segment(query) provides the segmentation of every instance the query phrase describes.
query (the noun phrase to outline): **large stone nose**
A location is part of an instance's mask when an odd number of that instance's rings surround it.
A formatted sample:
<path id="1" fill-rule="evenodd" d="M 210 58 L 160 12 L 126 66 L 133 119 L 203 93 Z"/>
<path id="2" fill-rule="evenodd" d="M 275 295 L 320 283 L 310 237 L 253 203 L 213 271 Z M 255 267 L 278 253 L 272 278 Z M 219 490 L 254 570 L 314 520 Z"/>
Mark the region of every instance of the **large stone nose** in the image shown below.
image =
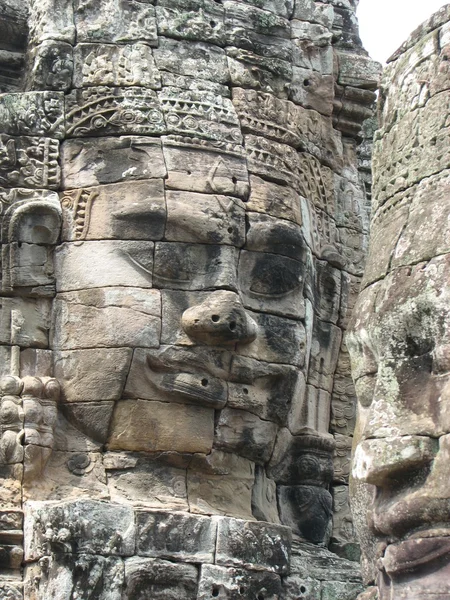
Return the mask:
<path id="1" fill-rule="evenodd" d="M 257 336 L 257 325 L 249 316 L 242 305 L 237 294 L 229 291 L 218 291 L 212 293 L 200 304 L 186 310 L 182 316 L 182 327 L 189 337 L 197 341 L 212 345 L 233 344 L 237 342 L 244 343 L 251 343 Z"/>
<path id="2" fill-rule="evenodd" d="M 355 479 L 380 487 L 388 487 L 392 485 L 392 481 L 400 475 L 404 475 L 425 467 L 431 463 L 436 455 L 438 448 L 438 439 L 422 436 L 413 435 L 407 436 L 365 440 L 357 446 L 354 454 L 352 474 Z"/>

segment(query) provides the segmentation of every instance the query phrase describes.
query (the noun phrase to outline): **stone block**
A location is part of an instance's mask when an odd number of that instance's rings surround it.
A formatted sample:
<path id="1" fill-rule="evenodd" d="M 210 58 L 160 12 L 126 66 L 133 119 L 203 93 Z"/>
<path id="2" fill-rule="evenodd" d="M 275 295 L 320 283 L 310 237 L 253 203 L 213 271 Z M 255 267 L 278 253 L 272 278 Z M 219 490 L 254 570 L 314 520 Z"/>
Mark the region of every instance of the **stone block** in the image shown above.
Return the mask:
<path id="1" fill-rule="evenodd" d="M 62 241 L 117 239 L 122 240 L 143 240 L 152 241 L 162 239 L 164 232 L 166 216 L 166 210 L 163 181 L 159 179 L 134 182 L 131 186 L 127 182 L 67 191 L 62 194 L 61 199 L 63 218 Z"/>
<path id="2" fill-rule="evenodd" d="M 166 132 L 166 126 L 155 91 L 142 87 L 112 87 L 100 86 L 74 90 L 67 95 L 65 101 L 66 133 L 68 137 L 84 137 L 118 135 L 160 135 Z"/>
<path id="3" fill-rule="evenodd" d="M 271 457 L 275 441 L 275 437 L 277 432 L 277 425 L 269 421 L 263 420 L 251 413 L 241 410 L 237 410 L 229 408 L 224 408 L 220 413 L 215 428 L 215 435 L 214 446 L 226 452 L 232 452 L 250 460 L 258 464 L 265 464 Z"/>
<path id="4" fill-rule="evenodd" d="M 207 389 L 201 382 L 204 377 L 212 376 L 213 388 L 219 394 L 219 398 L 223 399 L 224 384 L 220 387 L 215 378 L 226 380 L 229 372 L 231 357 L 230 352 L 205 346 L 198 346 L 194 348 L 182 346 L 161 346 L 161 349 L 135 349 L 131 367 L 124 392 L 124 396 L 145 399 L 154 399 L 163 398 L 167 401 L 193 401 L 197 398 L 201 401 L 208 398 L 215 404 Z M 186 382 L 192 386 L 191 391 L 185 386 Z"/>
<path id="5" fill-rule="evenodd" d="M 51 300 L 45 299 L 7 298 L 5 297 L 0 299 L 0 343 L 5 344 L 13 343 L 23 347 L 35 347 L 44 348 L 48 347 L 48 334 L 50 327 Z"/>
<path id="6" fill-rule="evenodd" d="M 153 280 L 155 287 L 174 289 L 197 290 L 225 287 L 237 290 L 237 266 L 238 254 L 236 249 L 230 246 L 221 246 L 210 244 L 188 244 L 176 242 L 157 242 L 155 246 Z"/>
<path id="7" fill-rule="evenodd" d="M 328 432 L 330 420 L 330 394 L 323 390 L 306 384 L 305 390 L 302 396 L 298 401 L 289 417 L 289 427 L 294 434 L 301 433 L 301 429 L 305 426 L 322 434 L 326 434 Z"/>
<path id="8" fill-rule="evenodd" d="M 284 598 L 288 600 L 294 599 L 299 600 L 322 600 L 321 591 L 321 582 L 308 577 L 301 577 L 297 575 L 290 575 L 283 580 Z"/>
<path id="9" fill-rule="evenodd" d="M 49 90 L 62 91 L 66 92 L 70 87 L 72 83 L 73 69 L 73 50 L 70 44 L 62 41 L 58 41 L 54 39 L 47 39 L 30 50 L 28 59 L 30 66 L 26 75 L 26 88 L 33 90 Z"/>
<path id="10" fill-rule="evenodd" d="M 70 600 L 81 593 L 86 597 L 96 597 L 100 600 L 122 600 L 124 572 L 124 566 L 121 558 L 86 554 L 75 555 L 67 554 L 43 558 L 48 568 L 43 568 L 40 563 L 25 566 L 24 585 L 25 598 L 33 598 L 33 600 Z"/>
<path id="11" fill-rule="evenodd" d="M 54 311 L 55 327 L 52 342 L 52 348 L 62 350 L 102 347 L 159 347 L 161 327 L 161 302 L 159 290 L 144 290 L 137 288 L 118 288 L 108 287 L 101 290 L 97 294 L 94 290 L 62 293 L 58 295 L 54 303 Z"/>
<path id="12" fill-rule="evenodd" d="M 188 510 L 186 479 L 186 470 L 191 458 L 190 456 L 167 452 L 169 453 L 138 454 L 118 452 L 107 452 L 104 456 L 104 465 L 108 475 L 108 486 L 111 499 L 122 504 L 139 504 L 139 506 L 168 510 Z"/>
<path id="13" fill-rule="evenodd" d="M 112 401 L 95 402 L 91 401 L 85 401 L 77 402 L 73 402 L 65 403 L 60 406 L 60 411 L 65 417 L 66 424 L 60 423 L 57 427 L 55 433 L 55 438 L 58 449 L 69 451 L 75 451 L 91 449 L 97 449 L 98 445 L 106 442 L 110 422 L 114 405 Z M 68 425 L 76 430 L 72 432 L 76 439 L 74 440 L 66 429 Z M 76 441 L 80 432 L 82 440 Z M 89 440 L 93 445 L 89 445 Z M 60 436 L 58 440 L 58 433 Z"/>
<path id="14" fill-rule="evenodd" d="M 125 589 L 122 600 L 181 600 L 197 600 L 197 592 L 198 570 L 194 565 L 179 564 L 150 558 L 135 557 L 125 560 Z"/>
<path id="15" fill-rule="evenodd" d="M 178 39 L 184 39 L 212 43 L 219 46 L 224 46 L 226 38 L 224 19 L 224 9 L 222 5 L 218 4 L 211 0 L 202 0 L 200 4 L 202 10 L 198 11 L 198 5 L 194 2 L 187 2 L 180 0 L 174 2 L 171 0 L 162 0 L 156 8 L 156 13 L 159 33 L 163 36 Z"/>
<path id="16" fill-rule="evenodd" d="M 76 0 L 74 13 L 78 42 L 94 42 L 121 43 L 135 41 L 142 41 L 151 46 L 157 46 L 157 31 L 155 15 L 155 9 L 152 3 L 142 2 L 135 0 L 127 0 L 126 4 L 118 0 L 107 0 L 97 5 L 85 5 L 82 0 Z"/>
<path id="17" fill-rule="evenodd" d="M 213 376 L 209 370 L 203 365 L 198 368 L 188 363 L 179 366 L 167 364 L 162 371 L 147 353 L 140 349 L 135 353 L 126 386 L 125 395 L 129 397 L 137 397 L 143 399 L 192 404 L 196 404 L 207 407 L 221 408 L 226 404 L 228 396 L 227 384 L 222 378 Z M 164 317 L 167 313 L 167 307 L 163 307 Z M 168 335 L 166 329 L 162 336 Z"/>
<path id="18" fill-rule="evenodd" d="M 292 81 L 289 92 L 289 99 L 305 108 L 313 109 L 326 116 L 330 116 L 333 110 L 334 88 L 334 79 L 333 75 L 323 75 L 315 71 L 295 66 L 293 68 Z"/>
<path id="19" fill-rule="evenodd" d="M 173 40 L 169 38 L 160 37 L 158 47 L 153 52 L 157 67 L 162 71 L 168 71 L 177 74 L 192 76 L 223 84 L 228 83 L 229 79 L 226 56 L 224 50 L 212 45 L 199 42 L 193 42 Z"/>
<path id="20" fill-rule="evenodd" d="M 57 291 L 62 292 L 83 289 L 89 289 L 113 286 L 120 286 L 146 288 L 152 288 L 153 255 L 154 243 L 145 241 L 113 240 L 100 240 L 62 243 L 55 251 L 55 273 L 57 284 Z M 105 265 L 109 266 L 105 270 Z"/>
<path id="21" fill-rule="evenodd" d="M 243 597 L 252 598 L 264 598 L 264 600 L 279 600 L 281 597 L 281 584 L 280 577 L 274 573 L 263 571 L 260 572 L 234 568 L 226 568 L 213 565 L 202 565 L 200 575 L 198 595 L 196 600 L 208 600 L 212 597 L 217 597 L 229 600 L 239 600 Z"/>
<path id="22" fill-rule="evenodd" d="M 64 99 L 64 92 L 46 91 L 2 94 L 0 98 L 0 119 L 2 123 L 2 133 L 17 136 L 42 136 L 59 139 L 64 138 L 64 109 L 63 105 Z"/>
<path id="23" fill-rule="evenodd" d="M 4 134 L 0 134 L 0 147 L 2 158 L 0 166 L 0 184 L 8 188 L 17 187 L 36 189 L 40 188 L 57 189 L 60 184 L 59 147 L 59 141 L 50 137 L 34 137 L 26 136 L 14 137 Z M 16 192 L 23 200 L 26 194 L 21 190 Z"/>
<path id="24" fill-rule="evenodd" d="M 148 452 L 163 451 L 169 451 L 193 453 L 207 453 L 212 449 L 214 422 L 214 409 L 197 406 L 153 401 L 128 399 L 119 401 L 115 408 L 109 437 L 108 448 L 112 450 L 144 451 Z"/>
<path id="25" fill-rule="evenodd" d="M 300 321 L 285 318 L 269 314 L 247 311 L 248 315 L 256 322 L 258 329 L 258 333 L 255 341 L 247 344 L 238 345 L 238 354 L 244 356 L 261 360 L 268 362 L 279 363 L 301 366 L 304 365 L 306 345 L 306 334 L 304 326 Z"/>
<path id="26" fill-rule="evenodd" d="M 76 34 L 73 19 L 73 3 L 68 0 L 63 0 L 60 4 L 59 0 L 45 0 L 42 2 L 31 2 L 29 18 L 29 40 L 30 46 L 34 46 L 48 39 L 62 41 L 72 44 L 74 43 Z"/>
<path id="27" fill-rule="evenodd" d="M 218 520 L 218 527 L 216 555 L 216 564 L 223 566 L 230 566 L 248 568 L 259 571 L 265 570 L 284 575 L 288 574 L 291 548 L 291 532 L 289 528 L 278 525 L 261 522 L 243 521 L 224 517 Z"/>
<path id="28" fill-rule="evenodd" d="M 167 219 L 165 237 L 166 241 L 187 242 L 206 244 L 223 244 L 241 247 L 245 241 L 245 205 L 239 199 L 225 196 L 200 194 L 196 193 L 175 191 L 168 191 L 166 195 L 167 209 Z"/>
<path id="29" fill-rule="evenodd" d="M 234 46 L 228 46 L 226 50 L 231 83 L 233 87 L 250 88 L 265 92 L 272 93 L 281 98 L 287 98 L 288 92 L 288 83 L 292 77 L 292 68 L 291 61 L 278 58 L 262 56 L 254 51 L 241 48 Z"/>
<path id="30" fill-rule="evenodd" d="M 137 536 L 137 554 L 157 558 L 163 558 L 183 562 L 206 563 L 213 563 L 214 559 L 217 529 L 217 522 L 211 518 L 183 513 L 176 513 L 139 511 L 136 518 Z"/>
<path id="31" fill-rule="evenodd" d="M 23 464 L 17 463 L 18 464 L 6 465 L 4 464 L 0 465 L 0 510 L 21 510 L 21 505 L 23 470 L 24 472 Z"/>
<path id="32" fill-rule="evenodd" d="M 322 593 L 321 600 L 355 600 L 358 596 L 361 593 L 365 590 L 365 586 L 361 583 L 354 583 L 331 581 L 324 581 L 322 584 Z"/>
<path id="33" fill-rule="evenodd" d="M 161 86 L 161 80 L 152 55 L 152 51 L 148 45 L 143 43 L 116 45 L 93 43 L 95 44 L 78 43 L 74 49 L 74 70 L 73 87 L 78 88 L 100 86 L 118 86 L 122 87 L 133 86 L 140 86 L 158 90 Z"/>
<path id="34" fill-rule="evenodd" d="M 238 516 L 245 519 L 253 519 L 251 507 L 252 490 L 255 478 L 254 471 L 254 464 L 250 461 L 234 454 L 226 453 L 213 449 L 209 455 L 205 456 L 199 455 L 195 456 L 188 470 L 187 481 L 189 505 L 191 512 L 199 514 L 217 514 Z"/>
<path id="35" fill-rule="evenodd" d="M 186 89 L 170 86 L 163 89 L 158 95 L 167 126 L 168 133 L 174 136 L 186 136 L 218 143 L 235 145 L 242 143 L 242 137 L 238 119 L 231 100 L 219 93 L 204 89 Z"/>
<path id="36" fill-rule="evenodd" d="M 272 523 L 280 524 L 277 505 L 276 494 L 276 485 L 274 481 L 267 477 L 264 467 L 256 466 L 255 471 L 255 483 L 252 492 L 252 512 L 258 521 L 264 521 Z"/>
<path id="37" fill-rule="evenodd" d="M 23 586 L 22 582 L 12 580 L 8 581 L 0 581 L 0 597 L 4 597 L 5 599 L 12 600 L 23 600 Z"/>
<path id="38" fill-rule="evenodd" d="M 54 374 L 61 386 L 61 399 L 66 402 L 81 402 L 105 400 L 116 400 L 120 398 L 129 368 L 133 349 L 125 348 L 97 348 L 92 349 L 61 351 L 54 351 Z M 98 369 L 98 364 L 102 364 L 102 371 Z"/>
<path id="39" fill-rule="evenodd" d="M 250 182 L 251 192 L 247 204 L 247 210 L 259 213 L 266 214 L 279 218 L 286 219 L 300 225 L 302 224 L 302 216 L 300 202 L 300 198 L 297 192 L 292 188 L 280 185 L 257 176 L 251 175 Z"/>
<path id="40" fill-rule="evenodd" d="M 247 165 L 240 146 L 236 145 L 230 149 L 229 144 L 214 144 L 198 138 L 190 140 L 189 138 L 178 136 L 163 137 L 163 151 L 168 173 L 166 184 L 167 188 L 194 192 L 224 194 L 246 199 L 248 195 L 249 187 Z"/>
<path id="41" fill-rule="evenodd" d="M 28 502 L 25 514 L 24 530 L 25 550 L 25 562 L 31 562 L 51 553 L 60 554 L 79 555 L 90 554 L 129 556 L 133 555 L 135 550 L 135 527 L 133 510 L 129 507 L 111 503 L 85 499 L 57 503 L 35 502 Z"/>
<path id="42" fill-rule="evenodd" d="M 282 426 L 286 426 L 289 412 L 296 403 L 298 397 L 302 397 L 304 392 L 304 375 L 295 367 L 266 363 L 244 357 L 234 357 L 232 365 L 230 379 L 228 386 L 228 407 L 245 410 L 258 416 L 263 419 L 272 421 Z"/>
<path id="43" fill-rule="evenodd" d="M 164 178 L 167 174 L 160 140 L 148 137 L 132 136 L 120 136 L 89 139 L 68 139 L 63 142 L 61 148 L 62 175 L 63 189 L 78 188 L 83 188 L 105 184 L 146 179 Z"/>
<path id="44" fill-rule="evenodd" d="M 35 478 L 29 483 L 25 482 L 22 493 L 23 501 L 50 501 L 66 499 L 73 499 L 106 500 L 110 498 L 106 484 L 106 477 L 102 462 L 102 458 L 100 452 L 90 452 L 58 451 L 53 449 L 45 464 L 44 476 L 40 478 Z"/>

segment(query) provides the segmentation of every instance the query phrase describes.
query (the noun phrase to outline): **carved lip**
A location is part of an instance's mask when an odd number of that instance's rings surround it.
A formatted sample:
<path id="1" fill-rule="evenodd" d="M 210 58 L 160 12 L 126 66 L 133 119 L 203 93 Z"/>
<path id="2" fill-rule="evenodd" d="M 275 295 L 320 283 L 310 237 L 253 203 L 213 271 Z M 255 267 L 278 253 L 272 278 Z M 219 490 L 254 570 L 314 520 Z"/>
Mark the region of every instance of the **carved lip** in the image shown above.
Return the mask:
<path id="1" fill-rule="evenodd" d="M 411 572 L 415 572 L 430 563 L 441 561 L 445 556 L 447 564 L 450 560 L 450 529 L 442 528 L 434 528 L 432 529 L 419 531 L 412 534 L 404 541 L 394 544 L 388 545 L 381 563 L 389 576 L 396 576 Z"/>
<path id="2" fill-rule="evenodd" d="M 424 531 L 437 531 L 441 523 L 447 523 L 450 519 L 450 498 L 434 498 L 416 491 L 401 499 L 395 498 L 388 499 L 376 498 L 373 516 L 373 528 L 376 533 L 391 538 L 410 538 L 412 534 L 422 535 Z"/>

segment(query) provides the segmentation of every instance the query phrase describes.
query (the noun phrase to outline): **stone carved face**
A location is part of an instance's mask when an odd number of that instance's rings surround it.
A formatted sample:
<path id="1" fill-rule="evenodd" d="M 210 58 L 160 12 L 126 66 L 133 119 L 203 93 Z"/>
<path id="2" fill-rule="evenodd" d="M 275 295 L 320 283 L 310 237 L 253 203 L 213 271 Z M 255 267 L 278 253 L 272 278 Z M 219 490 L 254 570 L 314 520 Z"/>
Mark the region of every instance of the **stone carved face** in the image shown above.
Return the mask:
<path id="1" fill-rule="evenodd" d="M 63 242 L 56 251 L 57 291 L 53 339 L 56 377 L 62 382 L 66 413 L 77 426 L 113 451 L 208 455 L 213 448 L 218 461 L 235 461 L 234 465 L 223 465 L 248 492 L 255 464 L 267 466 L 272 455 L 279 427 L 299 434 L 306 426 L 317 427 L 304 412 L 307 327 L 313 328 L 312 314 L 306 315 L 305 282 L 313 295 L 312 254 L 305 241 L 298 194 L 291 190 L 289 195 L 278 185 L 253 178 L 253 195 L 262 197 L 283 193 L 293 209 L 288 220 L 268 214 L 251 198 L 248 203 L 248 184 L 233 184 L 241 175 L 238 167 L 231 171 L 216 160 L 224 191 L 231 184 L 242 197 L 166 189 L 160 178 L 107 185 L 65 193 L 62 199 L 64 221 Z M 324 469 L 330 471 L 329 458 L 310 456 L 303 459 L 313 478 Z M 297 477 L 278 473 L 290 440 L 281 445 L 271 468 L 285 485 Z M 141 139 L 141 148 L 161 158 L 161 147 Z M 212 157 L 205 151 L 191 157 L 186 149 L 185 160 L 206 161 Z M 324 265 L 322 278 L 327 285 L 333 284 L 332 270 Z M 172 502 L 182 504 L 184 489 Z M 104 144 L 118 145 L 115 141 L 102 140 Z"/>
<path id="2" fill-rule="evenodd" d="M 422 594 L 426 590 L 448 591 L 448 567 L 443 563 L 449 547 L 450 401 L 449 258 L 447 253 L 409 267 L 411 243 L 412 232 L 415 228 L 404 229 L 392 270 L 380 280 L 370 282 L 361 294 L 356 306 L 351 335 L 348 340 L 359 403 L 359 412 L 355 435 L 353 474 L 355 490 L 355 508 L 366 553 L 372 562 L 381 555 L 383 568 L 379 575 L 381 590 L 394 584 L 394 590 Z M 413 219 L 426 204 L 429 212 L 441 207 L 441 194 L 419 194 L 412 207 Z M 381 219 L 374 224 L 375 241 L 372 250 L 378 262 L 383 250 L 377 245 L 377 233 L 384 226 Z M 412 564 L 417 571 L 408 585 Z M 370 507 L 366 515 L 362 508 L 367 502 Z"/>

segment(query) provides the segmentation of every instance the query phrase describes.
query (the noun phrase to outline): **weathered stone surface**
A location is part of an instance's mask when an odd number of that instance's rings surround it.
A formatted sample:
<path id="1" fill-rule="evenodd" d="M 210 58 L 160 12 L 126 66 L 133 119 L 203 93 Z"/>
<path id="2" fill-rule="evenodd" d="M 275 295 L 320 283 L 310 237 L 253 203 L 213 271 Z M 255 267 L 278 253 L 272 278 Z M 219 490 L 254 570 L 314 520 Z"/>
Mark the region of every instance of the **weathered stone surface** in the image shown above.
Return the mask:
<path id="1" fill-rule="evenodd" d="M 186 469 L 190 461 L 190 457 L 174 453 L 167 453 L 141 454 L 117 452 L 107 452 L 104 456 L 104 466 L 108 475 L 108 486 L 111 497 L 114 502 L 133 504 L 137 503 L 141 506 L 171 510 L 188 510 L 186 480 Z"/>
<path id="2" fill-rule="evenodd" d="M 165 239 L 169 241 L 220 244 L 231 245 L 241 247 L 245 241 L 245 206 L 240 200 L 231 197 L 206 195 L 175 191 L 166 193 L 167 209 L 167 220 L 165 232 Z M 185 211 L 188 205 L 189 210 Z"/>
<path id="3" fill-rule="evenodd" d="M 138 511 L 137 516 L 137 551 L 139 555 L 178 560 L 183 562 L 214 563 L 214 558 L 217 530 L 217 522 L 207 517 L 192 515 L 186 513 L 148 512 Z"/>
<path id="4" fill-rule="evenodd" d="M 59 153 L 59 141 L 50 137 L 12 136 L 0 134 L 0 185 L 7 187 L 44 188 L 57 189 L 60 183 L 60 167 L 58 163 Z"/>
<path id="5" fill-rule="evenodd" d="M 306 340 L 305 329 L 301 322 L 272 315 L 265 313 L 258 313 L 251 311 L 247 311 L 248 315 L 257 323 L 258 335 L 253 343 L 239 347 L 238 351 L 239 355 L 255 358 L 269 362 L 282 363 L 295 365 L 299 367 L 303 365 L 305 357 L 305 344 Z"/>
<path id="6" fill-rule="evenodd" d="M 268 600 L 278 600 L 281 596 L 281 584 L 280 577 L 273 573 L 265 571 L 261 572 L 251 571 L 235 568 L 226 568 L 213 565 L 202 565 L 200 575 L 198 595 L 198 600 L 208 600 L 212 597 L 226 598 L 228 600 L 239 600 L 242 596 L 253 597 L 262 597 Z"/>
<path id="7" fill-rule="evenodd" d="M 202 301 L 184 311 L 181 320 L 181 324 L 188 337 L 196 342 L 206 343 L 213 346 L 218 346 L 237 343 L 246 344 L 253 341 L 258 335 L 258 326 L 241 304 L 238 296 L 234 292 L 219 291 L 206 295 Z"/>
<path id="8" fill-rule="evenodd" d="M 149 451 L 201 452 L 207 453 L 211 450 L 213 439 L 214 414 L 212 409 L 178 404 L 143 400 L 130 400 L 120 400 L 115 407 L 109 438 L 108 447 L 112 450 Z"/>
<path id="9" fill-rule="evenodd" d="M 154 246 L 153 242 L 123 240 L 119 241 L 101 240 L 99 241 L 85 241 L 60 244 L 55 253 L 55 271 L 57 282 L 57 291 L 63 292 L 81 289 L 100 288 L 110 286 L 121 286 L 147 288 L 152 287 L 153 254 Z M 108 264 L 108 270 L 104 269 L 104 264 Z M 89 264 L 89 270 L 85 266 Z"/>
<path id="10" fill-rule="evenodd" d="M 77 139 L 65 140 L 61 147 L 62 165 L 62 181 L 65 189 L 78 188 L 84 188 L 99 185 L 134 180 L 160 178 L 166 177 L 166 169 L 160 140 L 147 137 L 135 136 L 123 136 L 119 137 L 98 138 L 90 140 L 83 140 Z"/>
<path id="11" fill-rule="evenodd" d="M 235 454 L 222 452 L 214 449 L 206 456 L 196 455 L 193 460 L 188 471 L 187 482 L 189 504 L 191 512 L 203 514 L 211 514 L 234 515 L 244 519 L 253 519 L 251 504 L 252 490 L 255 479 L 255 467 L 252 462 Z"/>
<path id="12" fill-rule="evenodd" d="M 237 289 L 237 280 L 236 268 L 238 257 L 236 249 L 225 245 L 221 246 L 210 244 L 190 244 L 175 242 L 157 242 L 155 246 L 153 278 L 155 287 L 175 289 L 195 290 L 222 287 Z"/>
<path id="13" fill-rule="evenodd" d="M 278 500 L 280 508 L 280 519 L 282 523 L 292 529 L 292 532 L 297 535 L 302 539 L 317 544 L 322 543 L 327 544 L 329 540 L 331 526 L 332 508 L 332 499 L 330 493 L 326 490 L 322 488 L 314 486 L 296 485 L 298 486 L 278 486 Z"/>
<path id="14" fill-rule="evenodd" d="M 130 193 L 128 182 L 110 185 L 66 191 L 61 198 L 63 213 L 63 222 L 62 237 L 63 241 L 118 239 L 123 240 L 157 240 L 163 238 L 166 218 L 166 209 L 163 182 L 159 179 L 135 182 Z M 126 193 L 127 199 L 126 205 L 123 200 Z"/>
<path id="15" fill-rule="evenodd" d="M 66 136 L 71 137 L 101 136 L 122 134 L 141 135 L 159 135 L 166 132 L 166 127 L 155 90 L 132 86 L 124 88 L 100 86 L 74 90 L 66 97 L 65 104 Z"/>
<path id="16" fill-rule="evenodd" d="M 134 554 L 135 536 L 135 528 L 133 511 L 129 508 L 121 505 L 89 500 L 77 500 L 70 502 L 63 502 L 56 504 L 51 504 L 36 502 L 31 502 L 25 515 L 25 561 L 30 562 L 53 552 L 72 555 L 94 554 L 128 556 Z"/>
<path id="17" fill-rule="evenodd" d="M 80 593 L 88 597 L 96 597 L 100 600 L 120 600 L 122 596 L 124 569 L 123 561 L 116 557 L 86 554 L 75 555 L 66 554 L 58 557 L 47 557 L 43 559 L 47 564 L 47 568 L 43 569 L 37 562 L 25 567 L 25 579 L 24 584 L 25 598 L 32 598 L 38 600 L 69 600 Z"/>
<path id="18" fill-rule="evenodd" d="M 437 14 L 415 32 L 395 55 L 383 78 L 381 93 L 381 128 L 378 134 L 374 159 L 374 210 L 368 268 L 364 277 L 363 290 L 356 304 L 348 338 L 358 398 L 358 418 L 355 432 L 352 492 L 356 527 L 361 540 L 363 573 L 366 581 L 377 585 L 379 597 L 419 598 L 428 594 L 446 596 L 448 575 L 448 515 L 443 509 L 448 500 L 448 457 L 449 420 L 444 406 L 448 385 L 448 307 L 447 301 L 448 277 L 446 227 L 448 216 L 446 197 L 448 158 L 447 153 L 448 129 L 446 125 L 448 91 L 446 62 L 448 49 L 440 45 L 449 16 L 447 9 Z"/>
<path id="19" fill-rule="evenodd" d="M 155 9 L 151 3 L 141 2 L 134 0 L 128 1 L 125 6 L 118 0 L 109 0 L 101 6 L 86 5 L 82 0 L 76 0 L 74 14 L 77 31 L 77 42 L 94 42 L 121 43 L 131 41 L 142 40 L 151 46 L 157 45 L 157 36 L 155 14 Z"/>
<path id="20" fill-rule="evenodd" d="M 51 308 L 50 301 L 46 299 L 32 300 L 24 298 L 9 298 L 5 297 L 0 300 L 1 309 L 0 312 L 0 343 L 7 344 L 14 342 L 22 347 L 31 346 L 45 348 L 48 346 L 48 332 L 50 328 L 51 314 Z M 18 327 L 15 332 L 13 341 L 11 338 L 11 323 L 12 319 L 17 320 Z"/>
<path id="21" fill-rule="evenodd" d="M 33 44 L 34 45 L 47 39 L 62 40 L 67 42 L 73 44 L 75 40 L 75 29 L 73 21 L 73 4 L 67 0 L 63 0 L 61 4 L 56 0 L 44 0 L 44 2 L 30 2 L 30 8 L 29 21 L 30 37 Z"/>
<path id="22" fill-rule="evenodd" d="M 228 452 L 233 452 L 259 464 L 265 464 L 271 458 L 277 430 L 277 426 L 269 421 L 263 421 L 253 414 L 244 411 L 225 408 L 220 412 L 220 416 L 216 426 L 215 437 L 215 447 Z"/>
<path id="23" fill-rule="evenodd" d="M 308 485 L 325 485 L 331 481 L 333 473 L 332 458 L 334 446 L 334 441 L 330 435 L 318 435 L 315 431 L 306 429 L 299 435 L 293 436 L 288 429 L 284 428 L 278 432 L 276 443 L 270 460 L 268 473 L 277 483 L 292 484 L 300 483 Z"/>
<path id="24" fill-rule="evenodd" d="M 249 192 L 248 172 L 245 159 L 239 146 L 229 147 L 229 144 L 211 144 L 203 140 L 178 136 L 163 137 L 163 152 L 168 171 L 167 188 L 172 189 L 208 193 L 224 194 L 246 199 Z"/>
<path id="25" fill-rule="evenodd" d="M 244 357 L 240 357 L 233 360 L 231 372 L 231 380 L 228 384 L 228 406 L 232 408 L 241 409 L 255 414 L 261 418 L 285 426 L 290 416 L 290 411 L 295 412 L 296 401 L 303 398 L 304 390 L 304 375 L 293 366 L 262 363 L 253 359 L 248 359 Z"/>
<path id="26" fill-rule="evenodd" d="M 213 81 L 217 83 L 228 83 L 228 72 L 225 51 L 212 45 L 206 45 L 200 42 L 193 42 L 177 41 L 167 38 L 160 38 L 158 47 L 153 52 L 157 67 L 162 71 L 168 71 L 177 74 L 192 76 Z"/>
<path id="27" fill-rule="evenodd" d="M 54 304 L 57 334 L 52 341 L 53 348 L 62 350 L 88 348 L 98 346 L 110 348 L 117 347 L 159 347 L 161 320 L 160 322 L 161 306 L 160 293 L 156 290 L 144 290 L 137 288 L 119 288 L 110 287 L 101 289 L 97 295 L 91 290 L 59 294 Z"/>
<path id="28" fill-rule="evenodd" d="M 259 520 L 280 524 L 277 508 L 275 504 L 276 492 L 276 486 L 275 482 L 267 477 L 263 467 L 256 466 L 255 473 L 255 482 L 252 493 L 252 509 L 253 515 Z"/>
<path id="29" fill-rule="evenodd" d="M 18 136 L 25 136 L 30 135 L 61 139 L 64 135 L 63 106 L 63 92 L 44 92 L 30 92 L 18 94 L 3 94 L 0 98 L 0 115 L 2 123 L 2 133 Z"/>
<path id="30" fill-rule="evenodd" d="M 217 405 L 222 403 L 224 398 L 224 382 L 217 381 L 227 379 L 231 357 L 229 352 L 207 347 L 198 347 L 194 350 L 188 347 L 178 346 L 161 346 L 159 350 L 145 349 L 136 349 L 133 354 L 133 358 L 124 393 L 126 397 L 150 399 L 157 399 L 180 402 L 191 400 L 195 403 L 207 400 L 209 404 Z M 206 377 L 209 381 L 208 376 L 212 376 L 214 394 L 212 397 L 202 380 Z M 184 384 L 190 383 L 190 387 Z"/>
<path id="31" fill-rule="evenodd" d="M 148 558 L 134 557 L 125 561 L 125 591 L 122 597 L 127 600 L 177 600 L 181 598 L 188 600 L 196 600 L 197 596 L 198 569 L 193 565 L 175 564 L 167 561 Z"/>
<path id="32" fill-rule="evenodd" d="M 260 522 L 247 522 L 234 519 L 222 518 L 218 523 L 216 558 L 216 563 L 220 565 L 241 567 L 259 570 L 266 570 L 281 574 L 288 574 L 289 568 L 291 537 L 291 532 L 287 527 Z"/>
<path id="33" fill-rule="evenodd" d="M 110 498 L 106 484 L 106 477 L 102 462 L 102 455 L 98 452 L 63 452 L 53 449 L 51 454 L 45 464 L 44 477 L 31 482 L 23 487 L 23 501 L 70 500 L 75 499 L 106 500 Z"/>
<path id="34" fill-rule="evenodd" d="M 40 90 L 45 90 L 66 91 L 71 87 L 73 72 L 73 50 L 71 45 L 65 42 L 52 39 L 46 39 L 40 44 L 32 49 L 29 55 L 30 69 L 27 75 L 27 89 Z"/>
<path id="35" fill-rule="evenodd" d="M 73 84 L 75 88 L 98 86 L 140 86 L 153 89 L 159 89 L 161 85 L 160 77 L 152 55 L 152 51 L 147 44 L 142 43 L 128 44 L 119 46 L 102 44 L 82 44 L 75 45 L 74 54 L 74 71 Z"/>
<path id="36" fill-rule="evenodd" d="M 80 402 L 106 400 L 115 400 L 120 397 L 130 365 L 132 350 L 128 348 L 100 348 L 94 349 L 59 351 L 54 352 L 54 371 L 56 379 L 61 383 L 61 399 L 68 402 Z M 100 373 L 97 367 L 100 361 L 104 370 Z"/>

